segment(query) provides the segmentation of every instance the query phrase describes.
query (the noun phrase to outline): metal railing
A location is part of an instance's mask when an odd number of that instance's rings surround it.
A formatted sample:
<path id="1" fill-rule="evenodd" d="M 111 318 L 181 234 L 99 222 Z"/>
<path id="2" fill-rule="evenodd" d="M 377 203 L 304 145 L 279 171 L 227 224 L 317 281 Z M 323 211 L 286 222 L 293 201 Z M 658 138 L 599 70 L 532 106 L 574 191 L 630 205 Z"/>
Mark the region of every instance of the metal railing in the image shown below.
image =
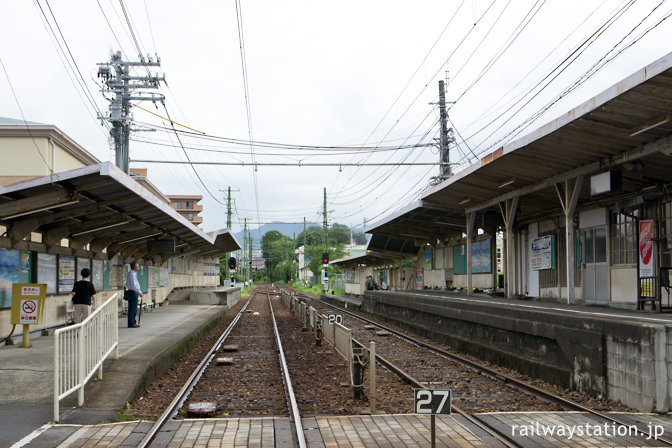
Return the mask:
<path id="1" fill-rule="evenodd" d="M 78 406 L 84 406 L 84 388 L 86 384 L 97 370 L 98 380 L 102 380 L 102 369 L 103 361 L 114 351 L 114 359 L 118 359 L 118 293 L 116 293 L 81 323 L 54 331 L 54 421 L 59 422 L 59 408 L 60 400 L 78 390 Z"/>

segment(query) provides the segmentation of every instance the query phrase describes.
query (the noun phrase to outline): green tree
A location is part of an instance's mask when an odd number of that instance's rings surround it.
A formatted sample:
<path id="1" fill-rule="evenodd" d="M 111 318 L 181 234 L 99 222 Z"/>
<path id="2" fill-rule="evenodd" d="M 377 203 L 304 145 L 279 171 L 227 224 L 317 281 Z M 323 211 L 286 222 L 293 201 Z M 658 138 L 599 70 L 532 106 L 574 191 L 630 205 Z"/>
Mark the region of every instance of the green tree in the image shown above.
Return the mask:
<path id="1" fill-rule="evenodd" d="M 276 282 L 281 281 L 285 281 L 285 268 L 279 266 L 294 259 L 294 249 L 295 245 L 294 240 L 276 231 L 268 231 L 262 238 L 262 249 L 268 272 L 270 272 L 270 277 L 268 281 Z"/>
<path id="2" fill-rule="evenodd" d="M 318 226 L 311 226 L 306 229 L 305 233 L 303 230 L 297 237 L 296 240 L 296 247 L 298 248 L 304 244 L 304 233 L 305 235 L 305 242 L 307 246 L 314 246 L 323 244 L 322 241 L 322 227 Z"/>
<path id="3" fill-rule="evenodd" d="M 328 229 L 328 236 L 330 245 L 336 246 L 340 244 L 348 244 L 350 241 L 350 227 L 340 224 L 336 223 Z"/>
<path id="4" fill-rule="evenodd" d="M 366 236 L 364 233 L 360 233 L 358 232 L 353 234 L 353 237 L 356 245 L 362 245 L 366 244 L 367 241 Z"/>

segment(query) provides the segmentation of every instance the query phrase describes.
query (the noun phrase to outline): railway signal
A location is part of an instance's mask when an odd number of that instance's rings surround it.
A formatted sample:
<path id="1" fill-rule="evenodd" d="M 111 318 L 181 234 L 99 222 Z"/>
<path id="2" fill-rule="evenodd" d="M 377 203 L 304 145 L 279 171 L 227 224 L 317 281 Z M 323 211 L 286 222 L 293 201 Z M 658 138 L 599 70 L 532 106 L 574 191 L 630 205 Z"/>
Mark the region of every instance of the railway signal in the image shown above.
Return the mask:
<path id="1" fill-rule="evenodd" d="M 329 256 L 328 252 L 324 252 L 322 255 L 322 259 L 323 265 L 328 265 L 329 263 Z"/>
<path id="2" fill-rule="evenodd" d="M 236 261 L 235 257 L 230 257 L 228 261 L 229 269 L 234 270 L 236 267 Z"/>

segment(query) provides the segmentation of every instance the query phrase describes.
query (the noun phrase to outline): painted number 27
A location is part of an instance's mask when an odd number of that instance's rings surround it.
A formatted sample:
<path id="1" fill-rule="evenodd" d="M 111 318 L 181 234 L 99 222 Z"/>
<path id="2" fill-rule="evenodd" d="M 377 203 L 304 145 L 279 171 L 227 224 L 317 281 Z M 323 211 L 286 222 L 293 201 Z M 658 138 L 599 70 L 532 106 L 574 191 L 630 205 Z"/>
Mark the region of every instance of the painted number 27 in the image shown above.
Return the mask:
<path id="1" fill-rule="evenodd" d="M 450 414 L 450 398 L 451 394 L 450 390 L 428 389 L 417 389 L 415 392 L 415 413 L 424 414 Z"/>

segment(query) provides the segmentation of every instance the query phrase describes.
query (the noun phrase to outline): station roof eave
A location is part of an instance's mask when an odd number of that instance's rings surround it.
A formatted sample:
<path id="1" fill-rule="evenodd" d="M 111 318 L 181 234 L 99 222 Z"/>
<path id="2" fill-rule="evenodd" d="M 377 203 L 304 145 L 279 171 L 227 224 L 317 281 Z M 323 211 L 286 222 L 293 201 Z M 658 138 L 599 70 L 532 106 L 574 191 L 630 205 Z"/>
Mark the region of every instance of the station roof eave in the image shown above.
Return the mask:
<path id="1" fill-rule="evenodd" d="M 154 259 L 166 256 L 201 256 L 216 257 L 241 248 L 227 228 L 209 235 L 192 224 L 149 190 L 109 162 L 106 162 L 0 187 L 0 225 L 6 226 L 10 247 L 16 248 L 24 244 L 23 239 L 32 232 L 42 233 L 42 243 L 48 248 L 60 245 L 61 239 L 68 239 L 73 250 L 81 250 L 88 246 L 93 253 L 107 253 L 109 258 L 118 252 L 125 258 Z M 175 252 L 163 253 L 148 252 L 147 240 L 175 239 Z"/>
<path id="2" fill-rule="evenodd" d="M 364 254 L 351 257 L 348 257 L 332 261 L 330 264 L 340 266 L 344 268 L 355 268 L 359 266 L 364 266 L 373 267 L 390 265 L 395 259 L 395 257 L 386 256 L 381 254 L 371 253 Z"/>
<path id="3" fill-rule="evenodd" d="M 424 193 L 421 200 L 449 207 L 462 207 L 463 214 L 491 209 L 499 211 L 499 204 L 508 199 L 519 198 L 517 220 L 532 220 L 545 215 L 561 213 L 562 207 L 558 197 L 566 180 L 585 178 L 578 199 L 579 208 L 605 201 L 605 197 L 591 197 L 589 176 L 612 169 L 621 170 L 623 190 L 618 194 L 612 194 L 611 199 L 636 195 L 643 190 L 654 189 L 672 181 L 672 161 L 672 52 L 641 69 L 565 114 L 525 136 L 498 149 Z M 560 185 L 560 191 L 556 191 L 556 185 Z"/>
<path id="4" fill-rule="evenodd" d="M 407 256 L 415 256 L 420 245 L 427 243 L 433 244 L 445 240 L 448 235 L 455 232 L 462 233 L 466 224 L 462 209 L 435 204 L 429 201 L 417 200 L 382 219 L 366 227 L 365 232 L 373 234 L 366 248 L 371 251 L 394 252 Z"/>

